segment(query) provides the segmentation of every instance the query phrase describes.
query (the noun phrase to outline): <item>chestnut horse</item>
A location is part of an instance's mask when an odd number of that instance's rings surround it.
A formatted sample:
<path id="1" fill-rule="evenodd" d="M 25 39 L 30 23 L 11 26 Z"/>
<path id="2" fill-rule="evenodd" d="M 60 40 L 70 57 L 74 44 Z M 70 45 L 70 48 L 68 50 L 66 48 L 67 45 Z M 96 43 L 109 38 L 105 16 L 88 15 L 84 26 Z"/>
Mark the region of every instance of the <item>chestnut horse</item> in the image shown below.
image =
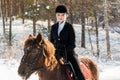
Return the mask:
<path id="1" fill-rule="evenodd" d="M 55 49 L 52 43 L 46 39 L 42 38 L 41 34 L 39 33 L 37 36 L 37 37 L 30 35 L 28 37 L 25 41 L 23 46 L 24 52 L 24 54 L 21 60 L 21 62 L 18 69 L 18 73 L 22 78 L 23 80 L 27 80 L 31 75 L 31 74 L 35 72 L 38 73 L 39 80 L 69 80 L 68 75 L 67 77 L 66 72 L 62 65 L 56 60 L 55 55 Z M 96 64 L 91 60 L 87 58 L 81 58 L 80 62 L 78 59 L 78 62 L 81 68 L 83 74 L 85 78 L 85 80 L 98 80 L 98 72 Z"/>

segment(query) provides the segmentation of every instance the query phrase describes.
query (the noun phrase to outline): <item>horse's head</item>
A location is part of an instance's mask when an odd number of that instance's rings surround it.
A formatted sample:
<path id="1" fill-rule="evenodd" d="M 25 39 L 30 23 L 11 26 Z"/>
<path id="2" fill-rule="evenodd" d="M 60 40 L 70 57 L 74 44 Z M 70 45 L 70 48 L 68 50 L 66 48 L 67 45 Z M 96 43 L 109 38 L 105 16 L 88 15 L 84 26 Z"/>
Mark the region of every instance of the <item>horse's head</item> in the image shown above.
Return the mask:
<path id="1" fill-rule="evenodd" d="M 38 34 L 37 37 L 30 35 L 29 36 L 25 41 L 23 46 L 24 54 L 21 60 L 21 61 L 20 65 L 18 69 L 18 73 L 23 79 L 27 80 L 27 77 L 28 79 L 30 75 L 34 72 L 44 68 L 47 64 L 44 62 L 46 62 L 46 58 L 50 58 L 51 55 L 52 57 L 55 53 L 54 47 L 49 41 L 42 38 L 41 34 Z M 49 42 L 49 44 L 46 43 Z M 50 45 L 52 46 L 47 46 Z"/>

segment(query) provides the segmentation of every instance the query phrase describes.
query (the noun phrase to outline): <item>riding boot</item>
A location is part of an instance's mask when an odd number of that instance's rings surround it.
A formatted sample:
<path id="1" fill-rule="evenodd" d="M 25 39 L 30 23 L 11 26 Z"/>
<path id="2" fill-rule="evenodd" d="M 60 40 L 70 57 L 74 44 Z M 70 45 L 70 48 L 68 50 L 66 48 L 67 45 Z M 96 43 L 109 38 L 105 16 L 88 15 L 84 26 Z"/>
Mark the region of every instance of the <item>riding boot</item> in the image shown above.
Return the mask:
<path id="1" fill-rule="evenodd" d="M 74 67 L 77 78 L 77 80 L 85 80 L 85 79 L 81 71 L 81 70 L 76 68 L 76 70 Z"/>
<path id="2" fill-rule="evenodd" d="M 72 65 L 74 69 L 75 73 L 77 77 L 77 80 L 85 80 L 85 79 L 81 71 L 81 69 L 80 69 L 78 64 L 74 56 L 69 56 L 68 58 Z"/>

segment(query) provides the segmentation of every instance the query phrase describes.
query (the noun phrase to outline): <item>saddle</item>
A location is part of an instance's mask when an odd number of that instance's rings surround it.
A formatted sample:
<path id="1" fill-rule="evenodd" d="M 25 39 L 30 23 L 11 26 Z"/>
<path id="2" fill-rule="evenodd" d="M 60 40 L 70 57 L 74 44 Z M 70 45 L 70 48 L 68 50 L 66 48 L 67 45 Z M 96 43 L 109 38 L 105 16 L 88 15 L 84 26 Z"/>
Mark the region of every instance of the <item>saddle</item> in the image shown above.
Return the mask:
<path id="1" fill-rule="evenodd" d="M 62 58 L 61 57 L 58 61 L 61 65 L 65 72 L 69 80 L 77 80 L 75 75 L 76 75 L 73 67 L 70 61 L 66 61 Z"/>
<path id="2" fill-rule="evenodd" d="M 62 62 L 61 60 L 63 68 L 69 80 L 78 80 L 76 74 L 72 65 L 69 61 L 65 62 Z M 89 73 L 91 73 L 89 69 L 88 69 L 84 63 L 80 62 L 80 64 L 81 70 L 85 78 L 86 79 L 92 80 L 91 79 L 91 74 Z M 63 65 L 63 63 L 64 63 L 64 64 Z"/>
<path id="3" fill-rule="evenodd" d="M 70 62 L 65 62 L 63 66 L 64 69 L 67 76 L 69 80 L 77 80 L 76 75 L 76 74 L 72 65 Z"/>

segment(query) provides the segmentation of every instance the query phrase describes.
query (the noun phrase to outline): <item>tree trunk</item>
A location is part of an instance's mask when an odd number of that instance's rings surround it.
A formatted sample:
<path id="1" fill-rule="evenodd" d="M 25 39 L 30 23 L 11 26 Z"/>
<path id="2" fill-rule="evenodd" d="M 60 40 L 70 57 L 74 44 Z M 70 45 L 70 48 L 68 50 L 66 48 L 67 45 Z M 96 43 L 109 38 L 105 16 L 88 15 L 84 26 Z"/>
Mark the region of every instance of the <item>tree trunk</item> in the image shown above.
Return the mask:
<path id="1" fill-rule="evenodd" d="M 90 29 L 88 29 L 89 41 L 90 41 L 91 49 L 92 53 L 94 54 L 92 42 L 91 38 Z"/>
<path id="2" fill-rule="evenodd" d="M 12 1 L 10 0 L 8 0 L 8 12 L 10 21 L 9 24 L 10 22 L 9 27 L 9 46 L 12 46 Z"/>
<path id="3" fill-rule="evenodd" d="M 70 0 L 70 23 L 73 24 L 73 19 L 72 8 L 72 0 Z"/>
<path id="4" fill-rule="evenodd" d="M 1 12 L 3 24 L 3 33 L 5 37 L 5 0 L 1 0 Z"/>
<path id="5" fill-rule="evenodd" d="M 99 43 L 98 36 L 98 32 L 97 19 L 97 14 L 95 10 L 94 13 L 95 22 L 96 32 L 96 39 L 97 51 L 97 57 L 99 57 Z"/>
<path id="6" fill-rule="evenodd" d="M 106 32 L 106 40 L 107 52 L 107 59 L 111 59 L 110 49 L 110 45 L 109 34 L 109 30 L 108 26 L 109 28 L 108 21 L 107 8 L 107 4 L 106 0 L 105 1 L 104 6 L 105 4 L 104 9 L 104 19 Z"/>
<path id="7" fill-rule="evenodd" d="M 0 17 L 2 17 L 2 0 L 0 2 Z"/>
<path id="8" fill-rule="evenodd" d="M 9 14 L 8 13 L 8 6 L 9 6 L 7 1 L 9 0 L 5 0 L 5 7 L 4 5 L 5 9 L 5 20 L 7 23 L 8 18 L 7 20 Z"/>
<path id="9" fill-rule="evenodd" d="M 85 48 L 85 22 L 84 13 L 82 13 L 82 19 L 81 17 L 82 23 L 82 30 L 81 43 L 81 47 Z"/>
<path id="10" fill-rule="evenodd" d="M 37 16 L 33 15 L 34 16 L 33 19 L 33 34 L 35 37 L 36 33 L 36 17 Z"/>
<path id="11" fill-rule="evenodd" d="M 109 35 L 109 31 L 110 30 L 106 29 L 106 39 L 107 43 L 106 41 L 107 49 L 107 59 L 111 59 L 110 48 L 110 44 Z"/>
<path id="12" fill-rule="evenodd" d="M 22 0 L 23 1 L 19 1 L 19 14 L 22 14 L 22 22 L 24 25 L 25 20 L 24 15 L 24 1 Z"/>
<path id="13" fill-rule="evenodd" d="M 36 33 L 36 8 L 32 11 L 34 12 L 33 17 L 33 34 L 35 37 Z M 37 6 L 37 0 L 34 0 L 34 5 L 32 6 Z"/>
<path id="14" fill-rule="evenodd" d="M 83 11 L 84 9 L 84 1 L 82 0 L 82 9 L 81 18 L 82 26 L 82 30 L 81 43 L 81 47 L 85 48 L 85 12 Z"/>

